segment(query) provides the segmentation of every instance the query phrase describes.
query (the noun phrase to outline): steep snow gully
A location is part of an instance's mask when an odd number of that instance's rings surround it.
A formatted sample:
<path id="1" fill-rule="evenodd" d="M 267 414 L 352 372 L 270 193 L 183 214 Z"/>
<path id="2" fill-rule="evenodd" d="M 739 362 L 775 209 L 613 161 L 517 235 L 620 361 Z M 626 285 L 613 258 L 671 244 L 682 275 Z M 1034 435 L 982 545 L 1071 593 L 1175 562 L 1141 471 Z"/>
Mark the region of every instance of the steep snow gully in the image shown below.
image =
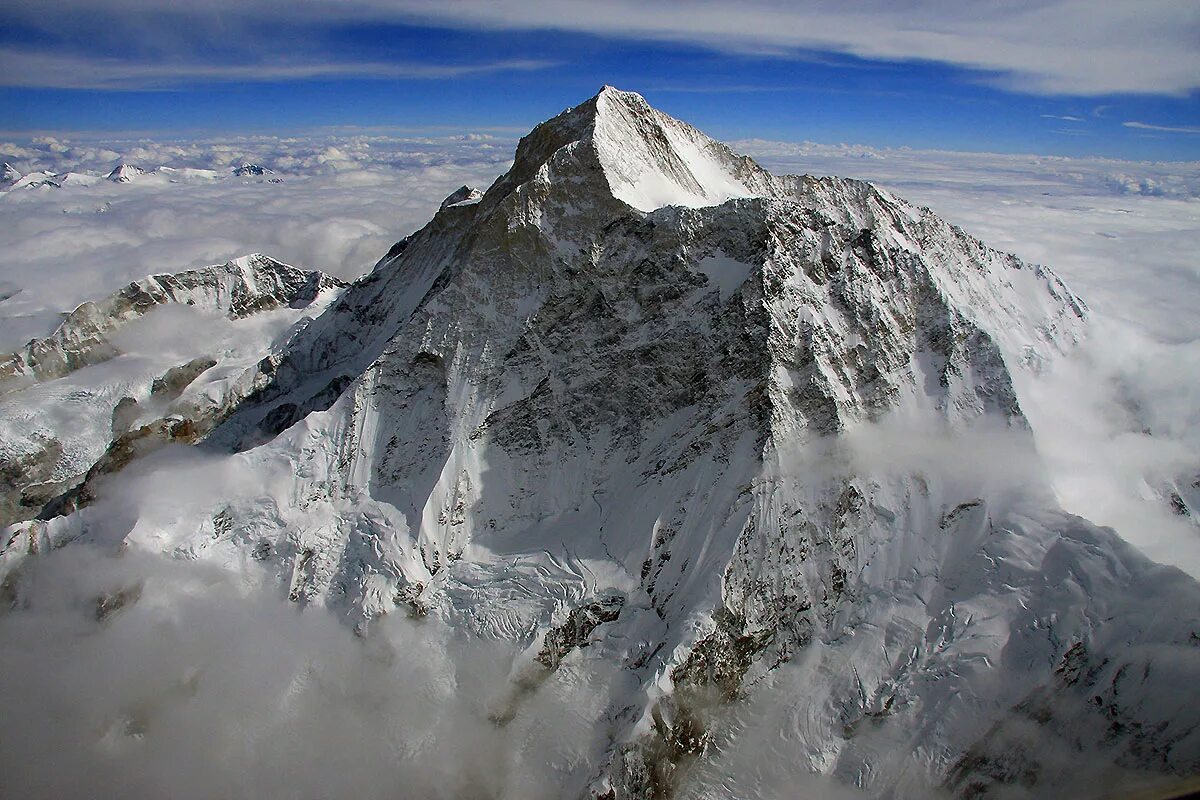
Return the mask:
<path id="1" fill-rule="evenodd" d="M 552 682 L 567 696 L 595 663 L 619 673 L 591 719 L 601 733 L 582 766 L 560 771 L 559 797 L 624 798 L 772 796 L 765 778 L 725 768 L 747 742 L 799 774 L 817 773 L 876 797 L 1086 796 L 1079 772 L 1102 777 L 1106 788 L 1200 773 L 1200 587 L 1181 571 L 1152 563 L 1113 532 L 1060 510 L 1044 477 L 1018 389 L 1088 335 L 1088 309 L 1051 270 L 994 250 L 932 214 L 858 180 L 774 175 L 633 94 L 608 88 L 537 127 L 519 142 L 511 169 L 482 194 L 463 186 L 420 231 L 396 244 L 367 276 L 347 287 L 265 262 L 239 285 L 252 313 L 285 313 L 266 344 L 237 353 L 189 352 L 181 372 L 137 374 L 146 386 L 96 393 L 112 403 L 82 464 L 58 468 L 73 433 L 52 428 L 3 463 L 10 496 L 46 501 L 6 529 L 1 564 L 18 607 L 30 561 L 66 544 L 155 551 L 241 570 L 252 562 L 265 585 L 299 606 L 332 608 L 367 639 L 383 614 L 439 620 L 466 637 L 506 641 L 516 649 L 510 688 L 490 724 L 508 726 Z M 153 443 L 185 442 L 255 479 L 114 524 L 102 500 Z M 8 361 L 0 415 L 25 414 L 74 363 L 95 361 L 97 335 L 110 323 L 88 318 L 88 337 L 62 332 Z M 188 402 L 151 401 L 153 376 L 175 397 L 224 364 L 221 380 Z"/>

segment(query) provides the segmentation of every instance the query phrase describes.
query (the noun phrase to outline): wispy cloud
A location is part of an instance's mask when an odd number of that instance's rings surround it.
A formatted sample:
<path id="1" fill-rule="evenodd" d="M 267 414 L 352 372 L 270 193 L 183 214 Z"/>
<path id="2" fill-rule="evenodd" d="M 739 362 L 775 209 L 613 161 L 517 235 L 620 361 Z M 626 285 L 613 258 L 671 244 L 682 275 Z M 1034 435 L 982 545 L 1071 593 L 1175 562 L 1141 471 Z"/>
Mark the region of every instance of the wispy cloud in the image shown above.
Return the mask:
<path id="1" fill-rule="evenodd" d="M 535 71 L 553 66 L 552 62 L 533 59 L 518 59 L 469 64 L 405 63 L 379 61 L 373 62 L 287 62 L 234 64 L 135 62 L 120 59 L 44 54 L 8 48 L 0 50 L 0 85 L 24 87 L 114 90 L 157 89 L 201 82 L 277 82 L 326 78 L 426 79 L 435 80 L 510 71 Z"/>
<path id="2" fill-rule="evenodd" d="M 734 52 L 792 55 L 806 51 L 830 52 L 866 59 L 891 61 L 928 60 L 983 72 L 985 81 L 1016 91 L 1039 94 L 1099 95 L 1117 93 L 1181 94 L 1200 85 L 1200 53 L 1194 45 L 1200 26 L 1200 8 L 1188 0 L 1149 0 L 1135 5 L 1091 3 L 1087 0 L 1044 0 L 1004 5 L 917 0 L 899 4 L 877 0 L 838 5 L 809 0 L 747 0 L 734 7 L 716 0 L 680 4 L 653 0 L 613 0 L 600 5 L 587 0 L 461 0 L 452 4 L 427 0 L 363 0 L 373 5 L 441 23 L 475 27 L 565 29 L 610 35 L 686 42 Z"/>
<path id="3" fill-rule="evenodd" d="M 1190 134 L 1200 134 L 1200 127 L 1194 126 L 1170 126 L 1151 124 L 1138 121 L 1127 121 L 1122 124 L 1129 128 L 1162 132 Z"/>
<path id="4" fill-rule="evenodd" d="M 36 4 L 14 4 L 0 12 L 0 26 L 7 19 L 75 47 L 84 47 L 106 31 L 122 31 L 130 24 L 161 34 L 138 37 L 135 47 L 171 52 L 166 46 L 208 37 L 214 46 L 227 49 L 233 41 L 248 52 L 278 47 L 280 29 L 306 33 L 317 40 L 338 26 L 400 23 L 477 30 L 569 31 L 615 38 L 678 42 L 719 51 L 767 57 L 806 58 L 823 53 L 873 61 L 921 61 L 939 63 L 971 71 L 980 80 L 1012 91 L 1035 94 L 1100 96 L 1117 93 L 1181 95 L 1200 87 L 1200 7 L 1192 0 L 1144 0 L 1138 3 L 1095 3 L 1088 0 L 1025 0 L 1019 3 L 949 3 L 944 0 L 912 0 L 902 3 L 870 0 L 838 5 L 812 0 L 746 0 L 735 7 L 722 0 L 697 0 L 685 4 L 670 0 L 472 0 L 297 0 L 284 6 L 273 0 L 213 0 L 184 6 L 173 0 L 49 0 Z"/>
<path id="5" fill-rule="evenodd" d="M 1083 122 L 1084 119 L 1076 116 L 1068 115 L 1042 114 L 1042 118 L 1073 122 Z"/>

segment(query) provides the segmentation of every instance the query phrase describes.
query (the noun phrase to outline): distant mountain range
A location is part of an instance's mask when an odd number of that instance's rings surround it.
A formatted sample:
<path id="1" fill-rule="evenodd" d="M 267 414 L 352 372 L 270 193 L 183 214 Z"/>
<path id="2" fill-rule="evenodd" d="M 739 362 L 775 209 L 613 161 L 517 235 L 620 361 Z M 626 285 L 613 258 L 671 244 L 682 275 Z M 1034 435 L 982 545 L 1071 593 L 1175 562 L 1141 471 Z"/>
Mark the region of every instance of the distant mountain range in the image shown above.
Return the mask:
<path id="1" fill-rule="evenodd" d="M 39 171 L 23 174 L 7 161 L 0 169 L 0 191 L 27 188 L 60 188 L 64 186 L 90 186 L 105 180 L 117 183 L 131 183 L 146 180 L 161 182 L 204 182 L 226 178 L 265 177 L 275 175 L 273 170 L 252 163 L 242 163 L 224 172 L 212 169 L 160 167 L 150 170 L 126 163 L 119 164 L 105 175 L 89 172 L 76 172 L 54 173 L 47 171 Z M 281 182 L 282 178 L 267 178 L 272 182 Z"/>

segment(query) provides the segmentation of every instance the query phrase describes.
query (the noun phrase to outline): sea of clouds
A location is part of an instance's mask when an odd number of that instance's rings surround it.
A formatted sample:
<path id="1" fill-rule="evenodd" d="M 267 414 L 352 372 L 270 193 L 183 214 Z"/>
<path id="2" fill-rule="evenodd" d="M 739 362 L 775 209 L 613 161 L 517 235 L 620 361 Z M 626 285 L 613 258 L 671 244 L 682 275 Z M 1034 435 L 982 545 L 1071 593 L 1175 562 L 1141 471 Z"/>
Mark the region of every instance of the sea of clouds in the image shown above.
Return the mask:
<path id="1" fill-rule="evenodd" d="M 507 729 L 487 721 L 517 655 L 504 646 L 460 641 L 434 622 L 385 619 L 363 640 L 329 613 L 297 610 L 246 576 L 141 552 L 116 557 L 86 548 L 67 548 L 31 564 L 11 592 L 20 610 L 0 612 L 0 767 L 7 789 L 28 797 L 555 797 L 564 784 L 584 785 L 593 766 L 583 761 L 603 733 L 613 676 L 595 663 L 569 668 L 593 672 L 556 678 Z M 1200 529 L 1164 502 L 1165 488 L 1200 479 L 1200 163 L 1164 164 L 747 141 L 734 144 L 777 172 L 837 174 L 868 179 L 919 205 L 925 205 L 994 246 L 1054 268 L 1093 309 L 1092 333 L 1076 352 L 1018 385 L 1054 493 L 1066 509 L 1113 527 L 1153 557 L 1200 575 Z M 513 139 L 495 135 L 414 135 L 369 133 L 193 141 L 38 139 L 0 144 L 0 156 L 21 171 L 105 173 L 118 163 L 218 170 L 251 161 L 275 171 L 267 177 L 159 180 L 18 189 L 0 195 L 0 351 L 49 332 L 62 312 L 147 274 L 178 271 L 256 252 L 351 279 L 367 272 L 392 243 L 425 224 L 445 196 L 462 184 L 485 187 L 510 164 Z M 832 790 L 782 768 L 762 784 L 822 798 Z M 152 492 L 133 480 L 123 506 L 171 502 L 165 474 Z M 986 447 L 995 467 L 1026 474 L 1027 453 Z M 131 590 L 138 600 L 98 620 L 97 597 L 116 597 Z M 924 459 L 946 460 L 937 448 L 923 447 Z M 746 770 L 753 759 L 721 767 Z"/>
<path id="2" fill-rule="evenodd" d="M 0 350 L 11 350 L 53 328 L 58 313 L 147 275 L 213 264 L 252 252 L 263 252 L 285 262 L 351 279 L 366 273 L 394 242 L 425 224 L 445 196 L 464 183 L 486 186 L 511 163 L 512 142 L 481 134 L 428 137 L 385 135 L 326 136 L 300 139 L 267 137 L 217 141 L 167 142 L 139 140 L 111 142 L 66 141 L 50 137 L 0 144 L 0 158 L 22 171 L 81 172 L 105 175 L 120 162 L 151 170 L 161 166 L 217 170 L 221 180 L 176 175 L 174 182 L 153 175 L 125 184 L 103 181 L 90 185 L 18 189 L 0 195 L 0 297 L 7 297 L 0 306 Z M 229 178 L 231 168 L 247 161 L 275 171 L 266 177 Z"/>

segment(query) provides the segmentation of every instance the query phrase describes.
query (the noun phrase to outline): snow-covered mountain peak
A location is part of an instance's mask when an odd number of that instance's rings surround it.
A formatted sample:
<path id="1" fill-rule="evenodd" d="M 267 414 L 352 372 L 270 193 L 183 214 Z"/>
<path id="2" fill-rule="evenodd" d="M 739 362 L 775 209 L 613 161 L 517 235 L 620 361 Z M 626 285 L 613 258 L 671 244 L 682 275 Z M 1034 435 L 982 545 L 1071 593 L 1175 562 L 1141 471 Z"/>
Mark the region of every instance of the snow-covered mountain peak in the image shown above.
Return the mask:
<path id="1" fill-rule="evenodd" d="M 669 205 L 697 208 L 719 204 L 734 197 L 772 196 L 780 192 L 780 184 L 748 157 L 741 156 L 692 127 L 652 107 L 641 95 L 605 85 L 595 96 L 543 123 L 520 141 L 513 168 L 494 185 L 490 193 L 502 196 L 552 166 L 558 175 L 567 169 L 575 178 L 592 179 L 598 166 L 611 196 L 645 213 Z"/>
<path id="2" fill-rule="evenodd" d="M 144 175 L 148 172 L 137 166 L 125 163 L 118 164 L 108 175 L 107 179 L 114 182 L 123 183 L 128 183 Z"/>
<path id="3" fill-rule="evenodd" d="M 482 192 L 473 187 L 463 185 L 446 197 L 440 205 L 441 210 L 449 207 L 477 203 L 483 196 Z"/>
<path id="4" fill-rule="evenodd" d="M 7 186 L 13 184 L 22 178 L 22 173 L 6 161 L 0 168 L 0 186 Z"/>
<path id="5" fill-rule="evenodd" d="M 615 197 L 643 211 L 649 211 L 668 205 L 700 207 L 718 204 L 735 197 L 768 196 L 775 194 L 775 186 L 769 175 L 750 159 L 739 155 L 691 126 L 651 107 L 641 95 L 605 87 L 596 97 L 596 119 L 593 131 L 593 141 Z"/>

